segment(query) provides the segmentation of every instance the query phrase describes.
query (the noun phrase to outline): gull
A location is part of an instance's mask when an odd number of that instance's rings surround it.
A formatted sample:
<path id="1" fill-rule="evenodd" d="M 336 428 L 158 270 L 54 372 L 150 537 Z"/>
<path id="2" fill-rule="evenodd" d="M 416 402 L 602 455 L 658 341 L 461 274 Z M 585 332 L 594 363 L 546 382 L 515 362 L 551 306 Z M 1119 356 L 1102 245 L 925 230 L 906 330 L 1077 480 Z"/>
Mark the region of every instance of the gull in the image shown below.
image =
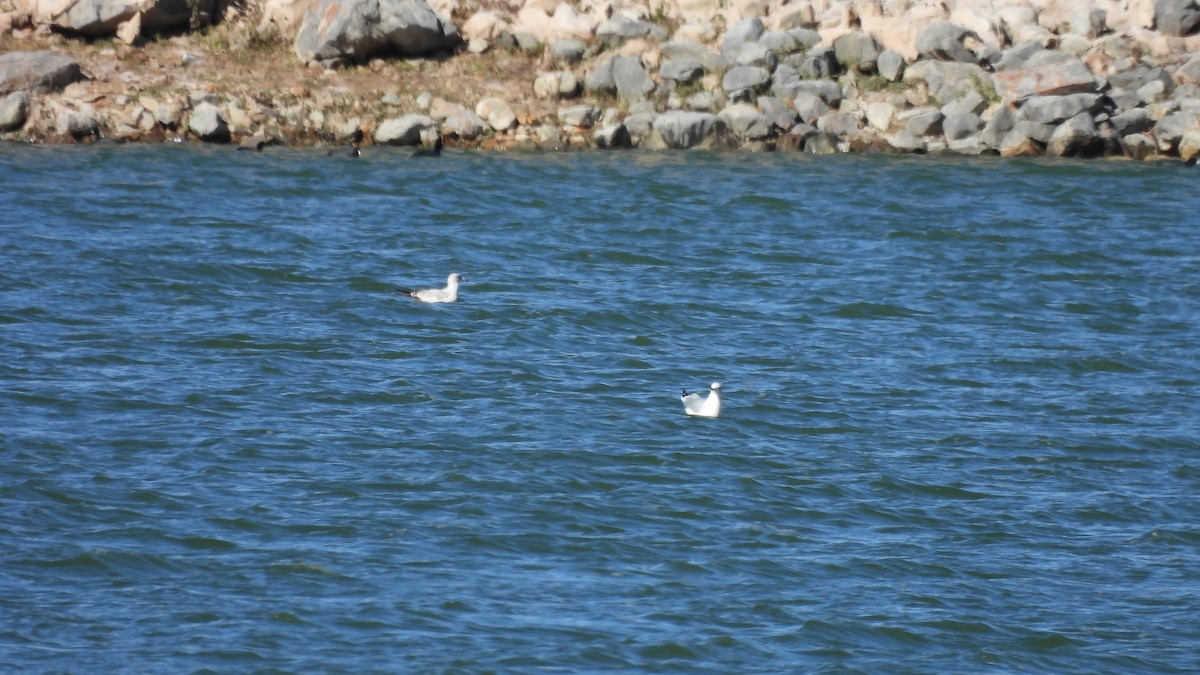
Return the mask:
<path id="1" fill-rule="evenodd" d="M 459 282 L 467 279 L 460 274 L 452 272 L 447 279 L 446 288 L 422 289 L 413 290 L 409 289 L 397 289 L 398 293 L 411 297 L 421 302 L 432 303 L 451 303 L 457 301 Z"/>
<path id="2" fill-rule="evenodd" d="M 707 398 L 701 400 L 700 393 L 688 393 L 685 388 L 680 396 L 685 408 L 686 415 L 713 418 L 719 417 L 721 403 L 718 393 L 721 387 L 720 382 L 712 382 Z"/>

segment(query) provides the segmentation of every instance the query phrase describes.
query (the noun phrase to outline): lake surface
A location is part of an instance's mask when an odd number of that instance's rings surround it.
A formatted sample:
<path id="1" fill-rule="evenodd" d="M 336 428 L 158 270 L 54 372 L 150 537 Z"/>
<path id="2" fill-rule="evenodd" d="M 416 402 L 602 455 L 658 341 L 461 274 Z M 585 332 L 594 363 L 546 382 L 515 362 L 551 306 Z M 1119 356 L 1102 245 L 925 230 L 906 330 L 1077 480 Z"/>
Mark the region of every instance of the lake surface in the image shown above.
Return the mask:
<path id="1" fill-rule="evenodd" d="M 1189 672 L 1200 665 L 1200 172 L 1175 164 L 684 153 L 480 154 L 450 151 L 438 161 L 372 148 L 359 160 L 333 160 L 317 150 L 174 147 L 52 148 L 0 145 L 0 668 L 18 672 L 1088 672 Z M 422 305 L 394 293 L 396 287 L 439 286 L 453 270 L 468 276 L 456 305 Z M 721 419 L 686 418 L 678 393 L 723 383 Z"/>

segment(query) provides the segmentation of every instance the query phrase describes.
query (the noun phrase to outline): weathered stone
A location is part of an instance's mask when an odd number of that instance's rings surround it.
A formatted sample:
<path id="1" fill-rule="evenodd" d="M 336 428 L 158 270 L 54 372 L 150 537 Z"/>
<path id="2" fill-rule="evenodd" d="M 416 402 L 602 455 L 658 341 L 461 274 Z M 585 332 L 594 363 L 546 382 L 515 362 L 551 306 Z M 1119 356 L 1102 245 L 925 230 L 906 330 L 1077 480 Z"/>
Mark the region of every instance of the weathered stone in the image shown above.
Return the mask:
<path id="1" fill-rule="evenodd" d="M 71 57 L 65 54 L 45 50 L 43 51 L 14 51 L 0 54 L 0 95 L 16 91 L 25 91 L 34 95 L 43 94 L 57 91 L 72 83 L 85 79 L 78 63 Z"/>
<path id="2" fill-rule="evenodd" d="M 942 129 L 941 124 L 943 117 L 940 109 L 929 107 L 924 107 L 905 111 L 899 115 L 897 121 L 902 121 L 906 131 L 917 137 L 940 134 Z"/>
<path id="3" fill-rule="evenodd" d="M 28 119 L 30 101 L 28 94 L 22 91 L 17 91 L 0 98 L 0 132 L 6 132 L 21 128 Z"/>
<path id="4" fill-rule="evenodd" d="M 759 38 L 758 43 L 778 56 L 788 55 L 799 51 L 803 48 L 796 38 L 786 31 L 777 30 L 773 31 L 767 31 Z"/>
<path id="5" fill-rule="evenodd" d="M 847 113 L 839 112 L 830 112 L 820 118 L 817 122 L 817 126 L 818 130 L 824 133 L 831 134 L 839 138 L 847 138 L 857 133 L 861 127 L 857 119 L 853 116 Z"/>
<path id="6" fill-rule="evenodd" d="M 1044 152 L 1044 144 L 1014 128 L 1003 139 L 998 148 L 1001 157 L 1020 157 L 1039 156 Z"/>
<path id="7" fill-rule="evenodd" d="M 901 130 L 887 139 L 891 147 L 898 152 L 914 154 L 920 154 L 927 152 L 927 143 L 924 139 L 906 130 Z"/>
<path id="8" fill-rule="evenodd" d="M 839 153 L 838 138 L 831 134 L 822 132 L 818 132 L 807 138 L 804 144 L 804 152 L 810 154 L 825 155 Z"/>
<path id="9" fill-rule="evenodd" d="M 993 73 L 993 79 L 997 91 L 1007 101 L 1018 102 L 1033 96 L 1062 95 L 1077 93 L 1091 93 L 1098 90 L 1098 83 L 1085 64 L 1075 56 L 1055 51 L 1043 51 L 1033 54 L 1021 68 Z"/>
<path id="10" fill-rule="evenodd" d="M 619 96 L 628 101 L 639 101 L 644 99 L 654 88 L 653 80 L 647 74 L 640 58 L 636 56 L 618 56 L 613 59 L 612 66 L 613 82 Z"/>
<path id="11" fill-rule="evenodd" d="M 1002 106 L 995 111 L 987 121 L 981 134 L 981 139 L 988 148 L 998 149 L 1006 135 L 1011 131 L 1016 122 L 1016 112 L 1010 106 Z"/>
<path id="12" fill-rule="evenodd" d="M 840 73 L 840 67 L 832 47 L 814 49 L 806 53 L 797 69 L 801 78 L 810 80 L 827 79 L 836 76 Z"/>
<path id="13" fill-rule="evenodd" d="M 799 92 L 793 101 L 793 104 L 799 118 L 806 123 L 811 124 L 815 124 L 817 120 L 829 112 L 829 106 L 818 96 L 808 92 Z"/>
<path id="14" fill-rule="evenodd" d="M 1157 121 L 1152 130 L 1160 151 L 1164 153 L 1173 153 L 1177 149 L 1178 144 L 1184 133 L 1200 126 L 1200 119 L 1195 115 L 1181 110 L 1167 115 Z"/>
<path id="15" fill-rule="evenodd" d="M 972 92 L 981 93 L 981 90 L 990 89 L 989 74 L 981 67 L 972 63 L 953 62 L 930 60 L 921 60 L 910 65 L 906 68 L 903 78 L 905 82 L 923 81 L 927 85 L 930 96 L 940 101 L 952 101 L 963 97 Z"/>
<path id="16" fill-rule="evenodd" d="M 471 110 L 462 109 L 448 116 L 442 121 L 441 128 L 443 134 L 453 135 L 464 140 L 472 140 L 486 133 L 491 126 L 488 122 Z"/>
<path id="17" fill-rule="evenodd" d="M 632 147 L 632 137 L 626 125 L 618 123 L 595 130 L 593 136 L 593 142 L 597 148 L 608 149 L 628 148 Z"/>
<path id="18" fill-rule="evenodd" d="M 35 20 L 39 23 L 44 23 L 66 32 L 91 37 L 111 37 L 116 35 L 120 26 L 131 21 L 136 21 L 138 35 L 143 31 L 153 33 L 184 28 L 193 25 L 197 27 L 212 24 L 215 4 L 212 0 L 147 0 L 143 2 L 128 2 L 121 0 L 79 0 L 59 6 L 37 6 Z M 127 34 L 131 29 L 125 28 Z"/>
<path id="19" fill-rule="evenodd" d="M 817 96 L 831 108 L 836 108 L 840 106 L 842 99 L 842 89 L 834 80 L 803 80 L 795 83 L 794 87 L 790 87 L 793 99 L 801 93 L 809 93 Z"/>
<path id="20" fill-rule="evenodd" d="M 1014 125 L 1012 130 L 1009 135 L 1015 133 L 1032 139 L 1043 145 L 1047 143 L 1057 128 L 1055 125 L 1039 123 L 1026 120 L 1018 120 Z"/>
<path id="21" fill-rule="evenodd" d="M 958 141 L 976 135 L 982 124 L 978 115 L 970 112 L 959 112 L 945 117 L 942 121 L 942 131 L 949 142 Z"/>
<path id="22" fill-rule="evenodd" d="M 394 54 L 405 56 L 427 54 L 450 49 L 461 42 L 457 26 L 440 18 L 424 0 L 314 0 L 302 19 L 294 43 L 294 52 L 303 63 L 316 63 L 327 67 L 364 62 L 377 55 Z"/>
<path id="23" fill-rule="evenodd" d="M 533 87 L 535 96 L 545 99 L 553 99 L 570 98 L 576 96 L 579 91 L 579 81 L 571 71 L 563 70 L 546 73 L 541 73 L 535 79 Z"/>
<path id="24" fill-rule="evenodd" d="M 745 43 L 755 43 L 765 32 L 764 24 L 759 17 L 748 17 L 740 20 L 728 29 L 722 42 L 721 50 L 724 55 L 736 55 Z"/>
<path id="25" fill-rule="evenodd" d="M 872 127 L 882 132 L 889 132 L 896 115 L 896 108 L 893 104 L 886 102 L 875 102 L 868 105 L 865 112 L 867 123 Z"/>
<path id="26" fill-rule="evenodd" d="M 377 127 L 374 133 L 374 143 L 381 145 L 412 146 L 421 143 L 421 135 L 424 130 L 436 129 L 436 123 L 430 116 L 410 113 L 397 118 L 387 119 Z"/>
<path id="27" fill-rule="evenodd" d="M 1122 143 L 1124 155 L 1132 159 L 1139 160 L 1144 160 L 1156 153 L 1156 145 L 1154 141 L 1150 136 L 1140 133 L 1135 133 L 1122 138 Z"/>
<path id="28" fill-rule="evenodd" d="M 1161 102 L 1167 99 L 1174 88 L 1174 82 L 1169 78 L 1161 80 L 1155 80 L 1148 82 L 1137 89 L 1136 94 L 1139 100 L 1143 104 L 1149 104 Z"/>
<path id="29" fill-rule="evenodd" d="M 726 60 L 720 55 L 714 53 L 702 45 L 694 42 L 673 40 L 662 44 L 661 52 L 664 59 L 668 60 L 691 61 L 700 63 L 707 71 L 714 72 L 723 70 L 726 66 Z"/>
<path id="30" fill-rule="evenodd" d="M 559 122 L 564 126 L 589 128 L 595 125 L 600 116 L 600 110 L 596 107 L 588 104 L 580 105 L 563 108 L 559 108 L 558 113 Z"/>
<path id="31" fill-rule="evenodd" d="M 880 50 L 874 39 L 869 35 L 861 31 L 856 30 L 845 33 L 837 37 L 833 42 L 833 47 L 836 60 L 843 68 L 864 73 L 872 73 L 876 71 Z"/>
<path id="32" fill-rule="evenodd" d="M 683 149 L 694 147 L 719 128 L 720 122 L 716 115 L 708 113 L 681 111 L 670 111 L 659 116 L 655 119 L 652 126 L 655 132 L 659 134 L 668 148 Z"/>
<path id="33" fill-rule="evenodd" d="M 1178 144 L 1178 152 L 1181 159 L 1187 162 L 1194 162 L 1200 158 L 1200 129 L 1193 129 L 1184 133 L 1181 137 Z"/>
<path id="34" fill-rule="evenodd" d="M 760 67 L 769 72 L 773 72 L 778 64 L 778 58 L 776 54 L 768 49 L 764 46 L 757 43 L 747 43 L 736 53 L 733 60 L 736 65 Z"/>
<path id="35" fill-rule="evenodd" d="M 764 96 L 757 99 L 758 109 L 774 128 L 784 131 L 791 129 L 797 123 L 797 115 L 793 108 L 784 101 L 771 96 Z"/>
<path id="36" fill-rule="evenodd" d="M 1200 27 L 1200 9 L 1195 0 L 1155 0 L 1154 7 L 1154 25 L 1156 30 L 1167 35 L 1176 36 L 1186 36 L 1195 33 Z"/>
<path id="37" fill-rule="evenodd" d="M 941 111 L 945 117 L 967 113 L 979 115 L 988 107 L 986 101 L 982 94 L 976 91 L 970 91 L 963 96 L 941 107 Z"/>
<path id="38" fill-rule="evenodd" d="M 1119 113 L 1111 117 L 1110 122 L 1120 136 L 1124 136 L 1148 131 L 1153 127 L 1155 122 L 1144 108 L 1136 108 Z"/>
<path id="39" fill-rule="evenodd" d="M 1200 83 L 1200 54 L 1192 57 L 1185 63 L 1177 69 L 1174 75 L 1176 82 L 1180 85 L 1191 84 L 1195 85 Z"/>
<path id="40" fill-rule="evenodd" d="M 965 155 L 980 155 L 988 152 L 988 148 L 983 142 L 979 135 L 975 134 L 952 140 L 948 139 L 948 149 L 955 153 Z"/>
<path id="41" fill-rule="evenodd" d="M 1047 124 L 1058 124 L 1083 112 L 1091 113 L 1098 109 L 1100 101 L 1100 94 L 1081 93 L 1059 96 L 1036 96 L 1028 98 L 1019 110 L 1019 116 L 1024 119 Z"/>
<path id="42" fill-rule="evenodd" d="M 216 106 L 206 102 L 202 102 L 193 109 L 188 121 L 188 129 L 202 141 L 217 143 L 228 143 L 231 139 L 229 127 Z"/>
<path id="43" fill-rule="evenodd" d="M 728 70 L 722 79 L 722 88 L 727 92 L 733 92 L 745 89 L 757 90 L 771 80 L 770 74 L 763 68 L 751 66 L 737 66 Z"/>
<path id="44" fill-rule="evenodd" d="M 550 49 L 550 58 L 557 63 L 576 64 L 582 61 L 585 52 L 587 48 L 585 43 L 577 39 L 563 39 L 555 42 Z"/>
<path id="45" fill-rule="evenodd" d="M 917 39 L 917 51 L 920 58 L 975 63 L 977 59 L 976 54 L 965 46 L 965 42 L 969 39 L 979 40 L 978 35 L 963 26 L 948 22 L 940 21 L 931 24 L 921 31 Z"/>
<path id="46" fill-rule="evenodd" d="M 744 140 L 760 140 L 770 136 L 772 128 L 770 121 L 753 105 L 742 103 L 738 103 L 727 107 L 719 113 L 718 117 L 732 133 Z"/>
<path id="47" fill-rule="evenodd" d="M 702 64 L 696 61 L 684 59 L 676 60 L 672 59 L 663 62 L 659 68 L 659 76 L 666 79 L 683 83 L 687 83 L 692 82 L 698 79 L 703 75 L 704 71 Z"/>
<path id="48" fill-rule="evenodd" d="M 595 32 L 597 39 L 606 44 L 619 44 L 627 40 L 638 38 L 648 38 L 661 41 L 667 37 L 667 31 L 662 27 L 653 23 L 629 18 L 622 16 L 615 16 L 604 21 L 597 26 Z"/>
<path id="49" fill-rule="evenodd" d="M 489 124 L 495 131 L 504 132 L 516 125 L 517 121 L 516 116 L 510 106 L 504 100 L 493 97 L 489 97 L 479 100 L 474 111 Z"/>
<path id="50" fill-rule="evenodd" d="M 1090 114 L 1085 112 L 1077 115 L 1059 125 L 1047 142 L 1046 153 L 1051 156 L 1068 157 L 1097 157 L 1102 155 L 1104 151 L 1104 145 L 1097 128 Z"/>
<path id="51" fill-rule="evenodd" d="M 879 75 L 890 82 L 898 82 L 903 75 L 905 66 L 905 61 L 902 55 L 894 51 L 886 50 L 879 54 L 877 61 L 877 68 Z"/>
<path id="52" fill-rule="evenodd" d="M 584 84 L 585 89 L 592 91 L 615 91 L 616 87 L 613 75 L 613 63 L 616 57 L 614 55 L 596 62 L 595 66 L 591 69 L 585 77 Z"/>

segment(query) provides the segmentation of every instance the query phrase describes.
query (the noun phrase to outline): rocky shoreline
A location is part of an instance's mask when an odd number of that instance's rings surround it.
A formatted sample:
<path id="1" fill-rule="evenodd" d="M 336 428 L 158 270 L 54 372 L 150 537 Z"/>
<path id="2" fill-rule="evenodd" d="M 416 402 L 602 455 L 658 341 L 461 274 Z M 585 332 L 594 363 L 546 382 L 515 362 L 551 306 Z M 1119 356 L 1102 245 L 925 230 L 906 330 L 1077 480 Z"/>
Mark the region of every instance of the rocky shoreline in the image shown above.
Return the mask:
<path id="1" fill-rule="evenodd" d="M 532 0 L 519 4 L 442 0 L 272 0 L 225 6 L 209 1 L 146 0 L 138 5 L 86 0 L 58 3 L 0 0 L 0 140 L 47 143 L 187 141 L 236 144 L 259 150 L 269 145 L 337 145 L 361 138 L 364 145 L 417 146 L 443 138 L 448 145 L 483 149 L 696 148 L 761 151 L 939 153 L 1004 156 L 1109 157 L 1195 161 L 1200 155 L 1200 10 L 1193 0 L 1076 1 L 820 0 L 815 2 L 695 0 L 608 2 Z"/>

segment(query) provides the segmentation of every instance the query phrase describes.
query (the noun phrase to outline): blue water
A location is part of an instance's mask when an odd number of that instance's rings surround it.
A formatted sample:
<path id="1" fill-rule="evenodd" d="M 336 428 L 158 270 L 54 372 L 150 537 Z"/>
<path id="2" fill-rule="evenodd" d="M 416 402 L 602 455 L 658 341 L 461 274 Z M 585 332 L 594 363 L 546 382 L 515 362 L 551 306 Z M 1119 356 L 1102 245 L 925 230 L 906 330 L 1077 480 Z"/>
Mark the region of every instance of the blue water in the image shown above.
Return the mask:
<path id="1" fill-rule="evenodd" d="M 1179 165 L 690 153 L 477 154 L 454 151 L 433 162 L 377 148 L 358 161 L 335 161 L 314 150 L 272 149 L 262 155 L 192 147 L 48 148 L 0 146 L 0 670 L 7 672 L 1185 672 L 1200 669 L 1200 244 L 1196 172 Z M 394 294 L 394 287 L 440 285 L 451 270 L 467 275 L 460 303 L 430 307 Z M 722 419 L 686 418 L 677 394 L 723 382 Z"/>

